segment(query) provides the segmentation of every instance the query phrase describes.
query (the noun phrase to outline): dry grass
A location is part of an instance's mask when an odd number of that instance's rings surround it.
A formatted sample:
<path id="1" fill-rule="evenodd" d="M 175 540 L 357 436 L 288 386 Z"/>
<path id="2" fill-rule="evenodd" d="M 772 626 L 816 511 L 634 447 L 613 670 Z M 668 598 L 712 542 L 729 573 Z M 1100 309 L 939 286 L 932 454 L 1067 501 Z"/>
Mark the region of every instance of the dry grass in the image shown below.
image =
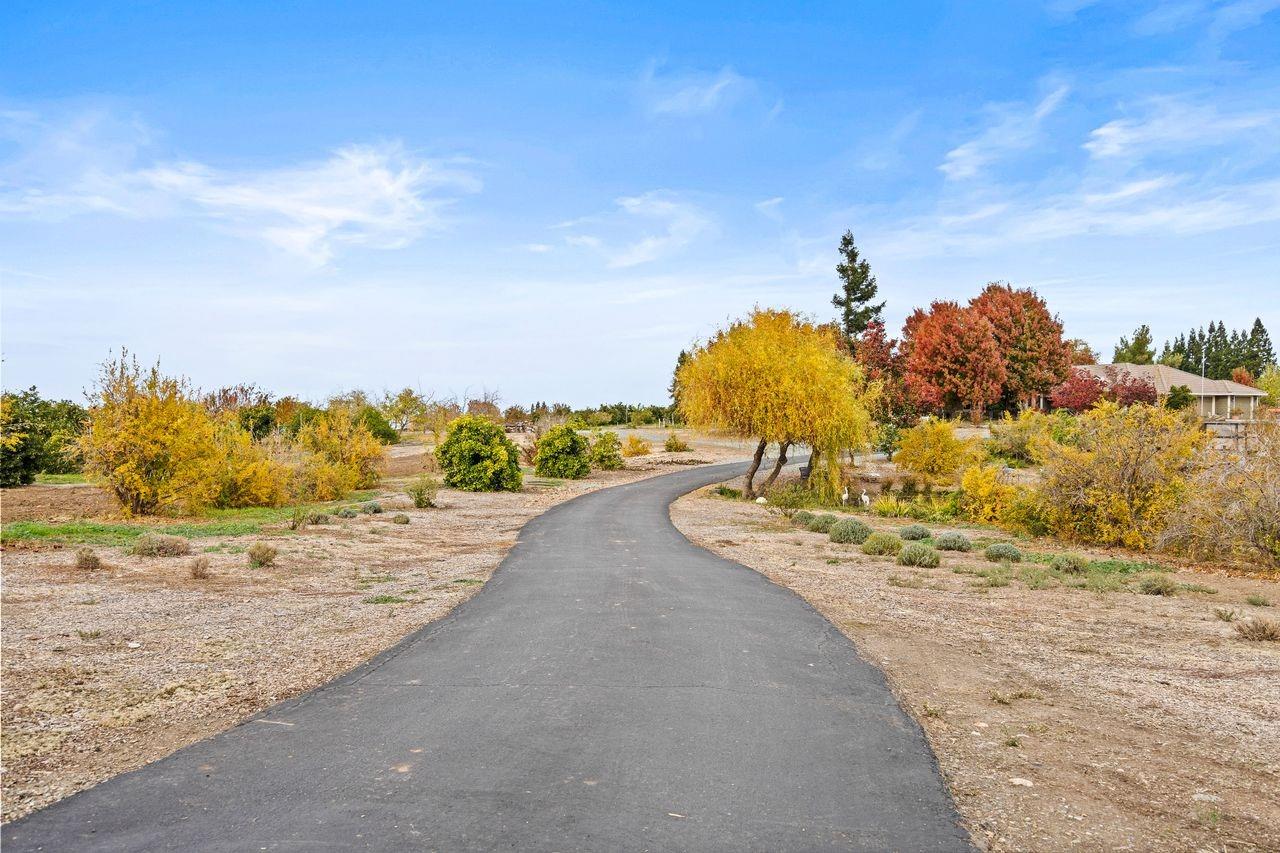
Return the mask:
<path id="1" fill-rule="evenodd" d="M 165 534 L 153 533 L 145 533 L 137 538 L 129 551 L 134 556 L 166 557 L 183 556 L 190 554 L 190 542 L 183 537 Z"/>
<path id="2" fill-rule="evenodd" d="M 82 571 L 96 571 L 102 568 L 101 560 L 91 548 L 84 547 L 77 549 L 75 556 L 75 564 L 76 568 Z"/>
<path id="3" fill-rule="evenodd" d="M 1261 617 L 1255 617 L 1245 621 L 1237 622 L 1234 626 L 1236 632 L 1241 638 L 1253 642 L 1280 642 L 1280 621 Z"/>

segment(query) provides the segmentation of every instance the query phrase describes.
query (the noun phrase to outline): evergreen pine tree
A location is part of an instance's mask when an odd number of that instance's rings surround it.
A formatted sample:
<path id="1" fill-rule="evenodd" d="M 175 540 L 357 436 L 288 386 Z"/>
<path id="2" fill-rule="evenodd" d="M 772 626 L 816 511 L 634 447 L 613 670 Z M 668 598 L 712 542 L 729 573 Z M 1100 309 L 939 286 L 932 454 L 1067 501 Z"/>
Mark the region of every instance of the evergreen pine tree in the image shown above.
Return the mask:
<path id="1" fill-rule="evenodd" d="M 851 231 L 846 231 L 840 240 L 839 251 L 844 260 L 835 267 L 842 282 L 841 292 L 833 296 L 832 303 L 841 313 L 839 321 L 841 329 L 852 351 L 853 343 L 866 329 L 869 323 L 879 319 L 885 303 L 869 304 L 878 292 L 877 280 L 872 274 L 868 260 L 861 258 Z"/>
<path id="2" fill-rule="evenodd" d="M 1260 376 L 1267 366 L 1276 363 L 1276 355 L 1267 331 L 1259 318 L 1256 318 L 1247 339 L 1247 360 L 1245 365 L 1254 376 Z"/>
<path id="3" fill-rule="evenodd" d="M 1145 323 L 1135 330 L 1132 340 L 1122 336 L 1118 345 L 1114 348 L 1113 363 L 1152 364 L 1155 356 L 1150 329 Z"/>
<path id="4" fill-rule="evenodd" d="M 1206 377 L 1214 379 L 1229 379 L 1231 369 L 1235 366 L 1231 364 L 1231 352 L 1230 341 L 1227 335 L 1224 322 L 1220 321 L 1215 324 L 1211 322 L 1206 343 Z"/>

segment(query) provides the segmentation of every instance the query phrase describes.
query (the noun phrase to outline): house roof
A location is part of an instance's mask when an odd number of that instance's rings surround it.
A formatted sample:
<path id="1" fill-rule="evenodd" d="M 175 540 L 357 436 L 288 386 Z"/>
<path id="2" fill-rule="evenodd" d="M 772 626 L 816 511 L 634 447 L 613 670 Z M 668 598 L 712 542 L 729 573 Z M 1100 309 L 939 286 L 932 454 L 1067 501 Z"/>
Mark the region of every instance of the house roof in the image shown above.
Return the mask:
<path id="1" fill-rule="evenodd" d="M 1173 386 L 1186 385 L 1194 397 L 1219 396 L 1263 397 L 1267 393 L 1257 388 L 1229 380 L 1203 379 L 1197 375 L 1161 364 L 1142 365 L 1129 363 L 1117 363 L 1110 365 L 1078 365 L 1077 368 L 1105 379 L 1108 371 L 1112 369 L 1129 373 L 1134 378 L 1151 380 L 1159 396 L 1167 395 Z"/>

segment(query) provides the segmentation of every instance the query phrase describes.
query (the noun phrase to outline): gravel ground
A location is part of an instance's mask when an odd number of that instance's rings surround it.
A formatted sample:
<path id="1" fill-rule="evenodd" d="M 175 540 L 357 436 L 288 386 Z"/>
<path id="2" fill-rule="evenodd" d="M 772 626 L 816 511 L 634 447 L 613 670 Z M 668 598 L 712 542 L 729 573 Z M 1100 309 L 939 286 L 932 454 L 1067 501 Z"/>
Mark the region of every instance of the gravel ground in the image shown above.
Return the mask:
<path id="1" fill-rule="evenodd" d="M 1280 583 L 1181 570 L 1173 578 L 1213 589 L 1167 597 L 1121 592 L 1099 594 L 1053 584 L 1037 590 L 1016 579 L 1006 587 L 987 587 L 975 576 L 952 571 L 991 567 L 979 554 L 944 553 L 938 569 L 913 569 L 796 528 L 769 508 L 715 498 L 704 489 L 673 504 L 672 520 L 694 542 L 750 566 L 802 596 L 852 639 L 865 657 L 885 670 L 903 703 L 924 726 L 975 841 L 991 850 L 1280 850 L 1280 643 L 1245 643 L 1214 610 L 1232 610 L 1237 618 L 1280 617 L 1280 607 L 1250 606 L 1245 596 L 1259 594 L 1280 605 Z M 863 517 L 876 529 L 894 529 L 905 522 Z M 1022 546 L 1040 552 L 1059 550 L 1040 542 Z M 969 536 L 1005 537 L 971 529 Z"/>
<path id="2" fill-rule="evenodd" d="M 438 509 L 415 510 L 400 491 L 404 481 L 389 480 L 380 500 L 386 511 L 294 532 L 275 524 L 252 536 L 193 540 L 193 553 L 209 558 L 211 578 L 190 578 L 191 557 L 142 558 L 118 548 L 96 548 L 106 566 L 91 574 L 75 569 L 72 549 L 5 549 L 3 554 L 2 693 L 3 820 L 7 821 L 226 728 L 268 706 L 326 682 L 443 615 L 475 593 L 505 556 L 524 523 L 549 507 L 588 491 L 675 470 L 675 466 L 743 457 L 740 446 L 686 435 L 693 452 L 635 457 L 622 472 L 594 472 L 589 479 L 547 484 L 532 480 L 522 493 L 482 494 L 442 491 Z M 82 486 L 5 490 L 2 507 L 22 507 L 21 518 L 64 519 L 82 516 L 84 507 L 105 507 L 98 490 Z M 391 461 L 392 476 L 406 477 L 421 470 L 425 448 L 395 447 Z M 250 569 L 244 550 L 258 540 L 280 549 L 275 566 Z M 397 511 L 410 516 L 407 526 L 389 522 Z"/>

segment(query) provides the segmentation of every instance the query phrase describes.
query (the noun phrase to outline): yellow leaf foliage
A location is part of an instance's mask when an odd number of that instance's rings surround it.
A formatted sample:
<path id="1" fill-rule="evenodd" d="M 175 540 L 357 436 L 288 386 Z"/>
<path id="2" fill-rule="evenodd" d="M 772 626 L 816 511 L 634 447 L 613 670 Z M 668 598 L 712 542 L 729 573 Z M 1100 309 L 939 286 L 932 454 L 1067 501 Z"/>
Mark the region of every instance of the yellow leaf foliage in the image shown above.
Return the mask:
<path id="1" fill-rule="evenodd" d="M 918 425 L 903 432 L 898 450 L 893 454 L 893 462 L 899 467 L 925 478 L 932 483 L 940 485 L 954 484 L 956 474 L 965 463 L 972 460 L 975 454 L 975 447 L 972 441 L 959 439 L 951 422 L 932 418 L 921 421 Z"/>
<path id="2" fill-rule="evenodd" d="M 1070 444 L 1047 443 L 1042 447 L 1045 463 L 1037 500 L 1051 533 L 1061 538 L 1144 549 L 1153 544 L 1162 531 L 1171 512 L 1183 501 L 1187 478 L 1208 437 L 1193 414 L 1138 403 L 1124 408 L 1106 400 L 1077 418 L 1078 431 Z"/>
<path id="3" fill-rule="evenodd" d="M 318 501 L 339 499 L 352 490 L 372 486 L 378 482 L 384 455 L 382 446 L 349 406 L 335 405 L 300 429 L 295 443 L 307 454 L 297 474 L 296 486 L 299 496 Z"/>
<path id="4" fill-rule="evenodd" d="M 118 360 L 105 362 L 95 391 L 96 403 L 90 407 L 89 424 L 79 441 L 87 475 L 110 490 L 119 500 L 127 514 L 197 512 L 213 503 L 218 493 L 219 450 L 215 439 L 215 426 L 206 409 L 196 400 L 184 379 L 162 376 L 157 365 L 145 372 L 124 351 Z"/>
<path id="5" fill-rule="evenodd" d="M 972 521 L 985 524 L 996 524 L 1007 512 L 1016 494 L 1016 488 L 999 480 L 1000 469 L 993 465 L 975 465 L 966 469 L 961 478 L 962 499 L 961 506 L 967 518 Z"/>
<path id="6" fill-rule="evenodd" d="M 839 452 L 861 447 L 870 440 L 872 428 L 871 408 L 880 392 L 879 383 L 867 383 L 861 367 L 839 349 L 836 331 L 832 327 L 815 325 L 786 310 L 757 309 L 744 321 L 736 322 L 694 352 L 678 371 L 677 384 L 681 390 L 679 404 L 684 420 L 691 426 L 769 442 L 803 443 L 821 452 L 833 472 Z"/>
<path id="7" fill-rule="evenodd" d="M 621 451 L 622 456 L 627 457 L 632 457 L 650 454 L 652 449 L 651 443 L 644 439 L 633 434 L 628 436 L 627 440 L 623 443 Z"/>
<path id="8" fill-rule="evenodd" d="M 219 507 L 278 506 L 287 501 L 291 473 L 288 467 L 269 457 L 262 445 L 255 443 L 250 433 L 241 427 L 233 414 L 229 413 L 217 421 L 216 437 L 218 464 L 218 491 L 213 503 Z"/>

